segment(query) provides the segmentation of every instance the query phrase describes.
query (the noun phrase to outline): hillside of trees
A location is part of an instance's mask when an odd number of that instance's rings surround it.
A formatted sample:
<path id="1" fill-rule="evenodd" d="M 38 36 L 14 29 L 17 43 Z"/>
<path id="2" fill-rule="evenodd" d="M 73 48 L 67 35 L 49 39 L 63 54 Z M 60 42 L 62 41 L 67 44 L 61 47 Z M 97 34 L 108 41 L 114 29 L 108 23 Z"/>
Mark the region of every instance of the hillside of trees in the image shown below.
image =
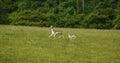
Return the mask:
<path id="1" fill-rule="evenodd" d="M 120 0 L 0 0 L 0 24 L 20 25 L 30 26 L 34 26 L 47 27 L 51 25 L 51 24 L 57 27 L 63 27 L 80 28 L 88 28 L 105 29 L 120 29 Z"/>

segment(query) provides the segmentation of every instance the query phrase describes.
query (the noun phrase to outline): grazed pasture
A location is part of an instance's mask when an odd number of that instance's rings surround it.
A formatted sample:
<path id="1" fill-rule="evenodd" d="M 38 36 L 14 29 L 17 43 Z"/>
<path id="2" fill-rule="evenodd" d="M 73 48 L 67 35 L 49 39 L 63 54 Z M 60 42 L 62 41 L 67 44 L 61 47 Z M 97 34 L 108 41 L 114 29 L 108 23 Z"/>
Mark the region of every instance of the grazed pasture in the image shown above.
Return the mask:
<path id="1" fill-rule="evenodd" d="M 64 30 L 64 34 L 65 38 L 57 38 L 58 36 L 55 38 L 54 37 L 48 38 L 48 37 L 50 34 L 50 30 L 49 28 L 41 27 L 36 27 L 20 26 L 4 25 L 0 25 L 0 63 L 120 63 L 120 30 L 106 30 L 88 29 L 81 29 L 63 28 L 54 28 Z M 68 32 L 77 36 L 77 38 L 73 40 L 68 39 L 67 34 Z"/>

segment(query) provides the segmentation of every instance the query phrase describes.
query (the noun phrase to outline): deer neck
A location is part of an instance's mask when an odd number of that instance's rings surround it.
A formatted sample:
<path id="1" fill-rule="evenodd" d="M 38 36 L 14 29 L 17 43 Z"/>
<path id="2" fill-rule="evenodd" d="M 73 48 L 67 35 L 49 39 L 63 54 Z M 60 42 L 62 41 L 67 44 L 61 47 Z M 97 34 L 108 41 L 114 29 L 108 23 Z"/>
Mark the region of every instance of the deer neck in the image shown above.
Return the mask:
<path id="1" fill-rule="evenodd" d="M 51 28 L 51 29 L 52 34 L 56 33 L 55 32 L 53 28 Z"/>

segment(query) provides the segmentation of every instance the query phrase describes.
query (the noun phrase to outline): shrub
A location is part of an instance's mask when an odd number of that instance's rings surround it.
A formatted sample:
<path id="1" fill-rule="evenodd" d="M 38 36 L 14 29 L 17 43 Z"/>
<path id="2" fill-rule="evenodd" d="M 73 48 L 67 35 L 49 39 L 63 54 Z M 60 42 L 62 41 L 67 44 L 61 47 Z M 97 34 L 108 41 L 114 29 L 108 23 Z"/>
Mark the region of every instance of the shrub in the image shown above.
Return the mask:
<path id="1" fill-rule="evenodd" d="M 93 13 L 91 14 L 87 17 L 86 18 L 85 22 L 84 22 L 86 27 L 89 28 L 93 28 L 102 29 L 106 29 L 110 28 L 111 23 L 110 22 L 108 18 L 106 18 L 108 17 L 104 15 L 100 15 Z"/>
<path id="2" fill-rule="evenodd" d="M 23 25 L 36 26 L 49 26 L 51 23 L 49 19 L 49 15 L 48 17 L 47 15 L 34 10 L 35 11 L 29 10 L 23 10 L 25 11 L 17 12 L 13 12 L 13 13 L 9 15 L 9 19 L 11 24 L 19 25 Z"/>
<path id="3" fill-rule="evenodd" d="M 116 16 L 118 17 L 113 21 L 113 29 L 120 29 L 120 15 Z"/>

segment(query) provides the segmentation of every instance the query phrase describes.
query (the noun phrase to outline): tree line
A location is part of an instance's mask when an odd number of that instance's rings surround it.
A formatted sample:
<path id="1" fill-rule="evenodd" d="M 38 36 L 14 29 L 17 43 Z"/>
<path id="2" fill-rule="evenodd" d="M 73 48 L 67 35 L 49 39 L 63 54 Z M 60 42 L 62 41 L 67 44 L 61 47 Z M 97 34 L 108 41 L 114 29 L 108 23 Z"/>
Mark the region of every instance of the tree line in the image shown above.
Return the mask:
<path id="1" fill-rule="evenodd" d="M 56 26 L 57 27 L 63 27 L 80 28 L 88 28 L 105 29 L 120 29 L 120 0 L 86 0 L 0 0 L 0 24 L 20 25 L 31 26 L 35 26 L 46 27 L 52 25 Z"/>

